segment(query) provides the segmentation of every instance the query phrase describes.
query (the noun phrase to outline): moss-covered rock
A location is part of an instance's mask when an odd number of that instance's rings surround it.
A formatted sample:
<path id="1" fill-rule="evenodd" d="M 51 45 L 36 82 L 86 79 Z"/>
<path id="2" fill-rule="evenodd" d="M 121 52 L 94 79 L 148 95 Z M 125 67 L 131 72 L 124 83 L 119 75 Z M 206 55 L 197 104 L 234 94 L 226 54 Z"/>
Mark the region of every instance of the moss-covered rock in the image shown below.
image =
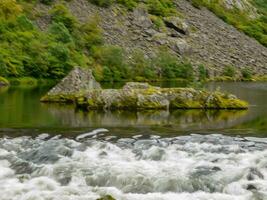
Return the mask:
<path id="1" fill-rule="evenodd" d="M 104 196 L 100 198 L 96 199 L 99 200 L 116 200 L 112 197 L 113 196 L 108 195 Z"/>
<path id="2" fill-rule="evenodd" d="M 64 103 L 73 103 L 77 101 L 78 95 L 76 94 L 58 94 L 56 95 L 46 95 L 42 97 L 40 101 L 43 102 L 47 102 Z"/>
<path id="3" fill-rule="evenodd" d="M 121 89 L 96 89 L 77 94 L 47 95 L 40 99 L 45 102 L 69 102 L 74 103 L 77 107 L 88 110 L 100 109 L 105 110 L 157 110 L 180 109 L 248 109 L 248 103 L 237 98 L 236 96 L 219 92 L 211 92 L 196 90 L 192 88 L 164 88 L 154 87 L 147 84 L 137 83 L 128 83 Z"/>
<path id="4" fill-rule="evenodd" d="M 3 86 L 8 86 L 9 85 L 9 81 L 3 77 L 0 77 L 0 87 Z"/>

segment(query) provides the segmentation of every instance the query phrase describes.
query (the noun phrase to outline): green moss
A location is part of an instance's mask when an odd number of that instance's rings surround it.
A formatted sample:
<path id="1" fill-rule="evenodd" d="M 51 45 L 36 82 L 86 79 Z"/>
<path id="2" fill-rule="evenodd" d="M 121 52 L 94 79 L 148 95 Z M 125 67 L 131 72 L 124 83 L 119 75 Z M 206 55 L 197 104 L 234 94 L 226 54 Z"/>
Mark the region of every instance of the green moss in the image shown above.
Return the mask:
<path id="1" fill-rule="evenodd" d="M 40 101 L 43 102 L 48 102 L 63 103 L 74 103 L 76 101 L 77 95 L 73 94 L 67 94 L 69 95 L 63 94 L 65 95 L 61 94 L 63 95 L 46 95 L 42 97 Z"/>
<path id="2" fill-rule="evenodd" d="M 113 196 L 108 195 L 104 196 L 100 198 L 96 199 L 99 200 L 116 200 L 112 197 Z"/>
<path id="3" fill-rule="evenodd" d="M 130 110 L 146 110 L 174 109 L 248 109 L 248 103 L 239 99 L 234 96 L 218 92 L 211 92 L 201 91 L 190 88 L 157 88 L 152 86 L 147 89 L 130 89 L 132 90 L 121 89 L 93 90 L 89 92 L 79 94 L 59 95 L 47 95 L 42 98 L 41 101 L 48 102 L 54 102 L 75 103 L 76 107 L 87 110 L 93 109 Z"/>
<path id="4" fill-rule="evenodd" d="M 5 86 L 9 85 L 9 81 L 3 77 L 0 76 L 0 86 Z"/>
<path id="5" fill-rule="evenodd" d="M 208 98 L 205 104 L 205 108 L 212 109 L 247 109 L 248 107 L 248 103 L 239 99 L 232 97 L 230 96 L 232 95 L 228 95 L 217 92 L 214 93 L 208 96 Z"/>

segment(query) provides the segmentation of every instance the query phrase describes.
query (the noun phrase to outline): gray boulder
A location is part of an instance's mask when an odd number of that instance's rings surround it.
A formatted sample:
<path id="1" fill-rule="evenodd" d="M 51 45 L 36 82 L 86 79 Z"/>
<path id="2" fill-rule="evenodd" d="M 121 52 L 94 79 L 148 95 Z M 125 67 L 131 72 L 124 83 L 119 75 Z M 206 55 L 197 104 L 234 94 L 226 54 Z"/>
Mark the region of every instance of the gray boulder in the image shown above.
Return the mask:
<path id="1" fill-rule="evenodd" d="M 136 8 L 133 12 L 133 24 L 134 24 L 145 29 L 147 29 L 151 27 L 152 27 L 153 24 L 149 17 L 149 15 L 146 9 L 142 7 L 140 7 Z"/>
<path id="2" fill-rule="evenodd" d="M 165 16 L 164 21 L 167 27 L 171 28 L 182 34 L 187 35 L 189 34 L 189 27 L 185 21 L 179 17 L 166 17 Z"/>
<path id="3" fill-rule="evenodd" d="M 92 73 L 92 69 L 86 69 L 79 67 L 74 67 L 72 71 L 59 83 L 48 92 L 48 95 L 56 95 L 73 94 L 78 92 L 82 92 L 89 91 L 95 89 L 101 89 L 101 88 L 100 84 L 96 81 Z"/>

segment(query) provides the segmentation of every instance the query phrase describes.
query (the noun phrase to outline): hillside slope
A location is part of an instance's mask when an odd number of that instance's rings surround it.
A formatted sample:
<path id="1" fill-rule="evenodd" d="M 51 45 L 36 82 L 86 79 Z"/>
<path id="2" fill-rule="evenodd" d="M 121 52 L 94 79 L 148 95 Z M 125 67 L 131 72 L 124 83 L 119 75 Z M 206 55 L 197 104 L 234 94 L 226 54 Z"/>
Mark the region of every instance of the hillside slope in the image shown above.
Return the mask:
<path id="1" fill-rule="evenodd" d="M 118 45 L 122 47 L 130 53 L 135 49 L 140 49 L 148 55 L 153 55 L 159 46 L 166 45 L 179 56 L 183 56 L 187 57 L 195 64 L 203 64 L 209 67 L 215 75 L 221 73 L 224 66 L 233 66 L 238 68 L 251 67 L 258 74 L 267 74 L 267 49 L 254 39 L 247 36 L 243 33 L 237 30 L 232 26 L 227 24 L 205 8 L 199 9 L 192 6 L 189 1 L 181 0 L 175 0 L 178 12 L 181 13 L 186 23 L 189 27 L 189 34 L 182 34 L 171 27 L 166 30 L 160 31 L 155 29 L 147 13 L 141 8 L 137 8 L 132 12 L 125 13 L 120 7 L 116 6 L 109 8 L 100 8 L 92 4 L 85 0 L 74 0 L 67 4 L 71 12 L 81 21 L 85 22 L 89 18 L 99 14 L 101 21 L 101 26 L 104 32 L 105 42 L 109 44 Z M 44 19 L 40 18 L 38 23 L 41 24 Z M 43 17 L 47 20 L 47 15 Z"/>
<path id="2" fill-rule="evenodd" d="M 241 24 L 250 29 L 250 24 L 256 20 L 263 20 L 265 8 L 260 9 L 247 0 L 227 0 L 221 1 L 215 0 L 209 5 L 202 3 L 207 0 L 147 0 L 140 2 L 136 0 L 116 0 L 116 2 L 109 0 L 33 0 L 1 0 L 0 8 L 0 76 L 9 77 L 17 77 L 30 76 L 40 78 L 61 78 L 73 67 L 77 65 L 92 68 L 98 81 L 139 80 L 148 80 L 178 78 L 184 78 L 189 80 L 206 78 L 207 74 L 211 77 L 223 75 L 239 78 L 249 78 L 251 73 L 258 76 L 267 74 L 267 48 L 261 44 L 257 37 L 250 37 L 241 30 L 238 25 L 232 23 L 233 16 L 245 16 Z M 209 7 L 214 4 L 216 8 L 225 8 L 221 14 Z M 266 35 L 264 26 L 257 33 L 264 39 Z M 263 0 L 252 0 L 262 5 Z M 264 25 L 261 21 L 256 26 L 256 28 Z"/>

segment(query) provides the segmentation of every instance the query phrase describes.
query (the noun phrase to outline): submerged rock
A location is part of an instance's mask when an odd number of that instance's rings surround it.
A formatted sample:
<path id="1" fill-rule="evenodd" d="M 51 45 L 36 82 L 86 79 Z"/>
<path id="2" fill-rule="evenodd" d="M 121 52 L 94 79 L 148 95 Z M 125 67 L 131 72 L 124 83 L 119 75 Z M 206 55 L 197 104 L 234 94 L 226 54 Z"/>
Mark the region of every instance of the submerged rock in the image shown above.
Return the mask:
<path id="1" fill-rule="evenodd" d="M 88 110 L 95 109 L 113 110 L 117 109 L 130 110 L 157 110 L 161 109 L 165 110 L 172 109 L 247 109 L 248 105 L 247 102 L 240 100 L 234 95 L 217 92 L 211 92 L 196 90 L 192 88 L 163 88 L 151 86 L 147 83 L 141 83 L 129 82 L 121 89 L 101 89 L 100 84 L 96 82 L 92 74 L 91 70 L 86 70 L 75 67 L 70 73 L 70 74 L 44 96 L 40 101 L 47 102 L 73 102 L 77 107 Z"/>

